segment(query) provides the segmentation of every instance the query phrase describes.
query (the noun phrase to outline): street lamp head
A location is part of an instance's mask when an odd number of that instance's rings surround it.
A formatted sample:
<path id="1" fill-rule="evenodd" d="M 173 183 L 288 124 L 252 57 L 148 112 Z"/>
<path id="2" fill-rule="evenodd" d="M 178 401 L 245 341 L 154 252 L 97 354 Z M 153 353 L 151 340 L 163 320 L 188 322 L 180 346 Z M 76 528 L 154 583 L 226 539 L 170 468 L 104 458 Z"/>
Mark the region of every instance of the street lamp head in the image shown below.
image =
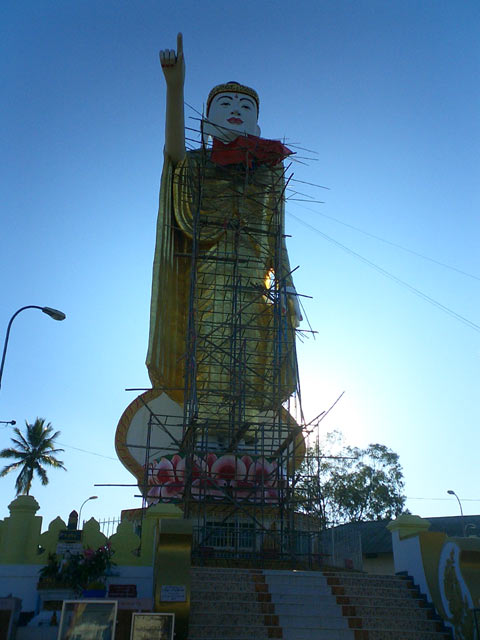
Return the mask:
<path id="1" fill-rule="evenodd" d="M 42 307 L 41 309 L 44 313 L 48 315 L 55 320 L 59 321 L 63 321 L 66 317 L 65 313 L 59 310 L 53 308 L 47 307 Z"/>
<path id="2" fill-rule="evenodd" d="M 451 495 L 455 495 L 455 492 L 454 491 L 450 489 L 451 490 L 447 490 L 447 493 Z"/>
<path id="3" fill-rule="evenodd" d="M 38 305 L 27 305 L 20 308 L 13 314 L 8 323 L 0 365 L 0 387 L 3 374 L 6 355 L 10 332 L 11 327 L 14 320 L 22 311 L 29 309 L 38 309 L 52 318 L 58 321 L 62 321 L 67 317 L 62 311 L 48 307 L 42 307 Z"/>
<path id="4" fill-rule="evenodd" d="M 99 497 L 95 495 L 87 498 L 82 504 L 79 511 L 77 519 L 78 524 L 82 523 L 81 522 L 81 516 L 82 510 L 85 504 L 89 501 L 97 498 Z"/>

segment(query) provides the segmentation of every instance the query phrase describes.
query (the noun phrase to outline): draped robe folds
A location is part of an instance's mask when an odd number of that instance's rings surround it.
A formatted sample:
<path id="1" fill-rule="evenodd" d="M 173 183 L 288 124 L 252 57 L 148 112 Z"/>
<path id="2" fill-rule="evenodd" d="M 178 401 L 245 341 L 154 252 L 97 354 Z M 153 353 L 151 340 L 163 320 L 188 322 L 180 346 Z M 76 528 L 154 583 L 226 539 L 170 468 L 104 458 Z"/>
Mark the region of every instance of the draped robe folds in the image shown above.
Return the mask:
<path id="1" fill-rule="evenodd" d="M 147 365 L 152 385 L 163 390 L 181 405 L 184 397 L 186 367 L 190 367 L 190 384 L 195 384 L 199 416 L 214 420 L 226 416 L 241 395 L 245 419 L 252 419 L 262 411 L 277 410 L 296 388 L 295 323 L 294 310 L 284 291 L 292 282 L 284 237 L 284 169 L 281 163 L 273 167 L 261 165 L 249 170 L 241 165 L 218 166 L 210 161 L 210 152 L 204 148 L 187 152 L 185 159 L 175 167 L 166 155 L 162 176 L 153 275 L 149 342 Z M 193 341 L 187 349 L 189 310 Z M 192 263 L 191 253 L 197 246 L 197 259 Z M 268 291 L 269 272 L 274 286 Z"/>

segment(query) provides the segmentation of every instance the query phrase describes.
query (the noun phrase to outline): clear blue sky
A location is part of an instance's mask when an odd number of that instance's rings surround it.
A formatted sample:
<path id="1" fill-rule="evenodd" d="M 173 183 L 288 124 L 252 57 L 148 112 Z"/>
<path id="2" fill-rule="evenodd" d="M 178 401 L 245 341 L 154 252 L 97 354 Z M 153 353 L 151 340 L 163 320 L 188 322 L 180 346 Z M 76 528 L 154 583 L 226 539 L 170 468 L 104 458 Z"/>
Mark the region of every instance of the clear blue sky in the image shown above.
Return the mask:
<path id="1" fill-rule="evenodd" d="M 286 223 L 298 291 L 313 298 L 305 301 L 306 314 L 318 337 L 299 346 L 304 408 L 308 419 L 328 408 L 343 390 L 346 395 L 322 425 L 323 430 L 342 429 L 349 443 L 361 446 L 380 441 L 398 453 L 404 469 L 409 509 L 422 516 L 457 515 L 459 505 L 445 492 L 452 487 L 462 499 L 465 513 L 479 513 L 478 456 L 480 333 L 431 304 L 335 244 L 341 244 L 479 326 L 480 84 L 479 42 L 480 4 L 475 0 L 380 0 L 228 3 L 210 0 L 199 2 L 30 0 L 2 3 L 0 26 L 2 92 L 1 179 L 0 332 L 16 309 L 29 303 L 61 308 L 69 317 L 61 324 L 32 309 L 20 315 L 13 326 L 0 398 L 0 419 L 22 422 L 42 415 L 60 431 L 68 473 L 52 470 L 46 489 L 37 480 L 32 488 L 47 522 L 60 514 L 64 519 L 92 493 L 100 497 L 85 507 L 84 516 L 115 517 L 121 509 L 140 505 L 135 488 L 93 488 L 94 483 L 130 483 L 133 479 L 116 459 L 113 442 L 117 421 L 134 395 L 124 388 L 149 386 L 145 365 L 155 224 L 164 135 L 164 87 L 157 50 L 175 46 L 176 32 L 183 31 L 187 68 L 186 101 L 200 112 L 211 86 L 234 78 L 256 88 L 261 96 L 260 120 L 263 136 L 282 138 L 314 151 L 313 160 L 294 166 L 297 179 L 326 186 L 330 189 L 300 188 L 325 204 L 289 203 Z M 13 493 L 14 476 L 0 480 L 0 517 L 6 516 Z M 364 234 L 369 233 L 470 274 L 465 275 Z M 9 445 L 10 428 L 0 426 L 0 447 Z"/>

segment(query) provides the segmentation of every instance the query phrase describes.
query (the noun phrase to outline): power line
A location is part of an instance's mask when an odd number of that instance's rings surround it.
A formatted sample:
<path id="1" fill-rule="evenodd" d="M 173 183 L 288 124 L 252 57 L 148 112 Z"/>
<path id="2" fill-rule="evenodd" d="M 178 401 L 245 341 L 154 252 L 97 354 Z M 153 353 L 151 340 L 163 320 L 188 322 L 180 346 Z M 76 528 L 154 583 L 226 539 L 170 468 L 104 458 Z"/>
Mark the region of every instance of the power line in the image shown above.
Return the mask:
<path id="1" fill-rule="evenodd" d="M 79 451 L 88 454 L 107 459 L 117 461 L 119 459 L 108 456 L 103 455 L 96 452 L 86 450 L 76 447 L 62 443 L 57 441 L 57 442 L 60 446 L 65 447 Z"/>
<path id="2" fill-rule="evenodd" d="M 332 216 L 326 214 L 322 212 L 300 204 L 298 206 L 307 210 L 318 214 L 325 218 L 352 229 L 367 236 L 404 251 L 428 261 L 473 279 L 480 281 L 480 277 L 453 266 L 404 246 L 381 237 L 377 235 L 364 230 L 356 226 L 352 225 Z"/>
<path id="3" fill-rule="evenodd" d="M 439 501 L 450 501 L 453 499 L 449 498 L 443 498 L 434 497 L 436 498 L 424 497 L 406 497 L 407 500 L 418 500 Z M 478 499 L 466 498 L 462 498 L 461 501 L 464 502 L 480 502 L 480 498 Z"/>
<path id="4" fill-rule="evenodd" d="M 442 311 L 478 332 L 480 332 L 480 326 L 472 321 L 431 297 L 412 285 L 401 279 L 344 245 L 303 220 L 291 213 L 289 215 L 296 219 L 300 223 L 314 231 L 330 242 L 334 244 L 346 252 L 360 260 L 383 275 L 406 288 L 419 297 L 428 302 Z"/>
<path id="5" fill-rule="evenodd" d="M 335 217 L 301 204 L 296 205 L 326 218 L 369 237 L 438 265 L 470 278 L 480 281 L 480 277 L 464 270 L 446 263 L 399 244 L 343 221 Z M 331 189 L 325 186 L 297 179 L 292 177 L 291 181 L 327 190 Z M 193 111 L 198 117 L 189 116 L 191 119 L 199 121 L 203 120 L 203 114 L 185 101 L 185 105 Z M 284 142 L 294 148 L 318 155 L 318 152 L 304 148 L 293 142 L 286 141 Z M 311 198 L 308 202 L 324 204 L 324 201 L 316 201 Z M 302 200 L 287 198 L 287 200 L 292 200 L 298 202 L 302 202 Z M 198 127 L 190 130 L 200 133 Z"/>

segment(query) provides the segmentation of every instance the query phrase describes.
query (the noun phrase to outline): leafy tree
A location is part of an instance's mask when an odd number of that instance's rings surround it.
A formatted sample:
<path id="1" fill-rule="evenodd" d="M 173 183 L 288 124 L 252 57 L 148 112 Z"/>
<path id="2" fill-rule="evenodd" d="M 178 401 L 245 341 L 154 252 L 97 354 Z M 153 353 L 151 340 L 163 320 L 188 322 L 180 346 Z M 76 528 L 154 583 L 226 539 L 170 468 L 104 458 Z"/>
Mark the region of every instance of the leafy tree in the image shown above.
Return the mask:
<path id="1" fill-rule="evenodd" d="M 45 424 L 45 419 L 37 417 L 34 423 L 30 425 L 26 420 L 26 430 L 24 435 L 17 426 L 13 429 L 17 437 L 11 439 L 14 447 L 6 448 L 0 451 L 0 458 L 12 458 L 18 460 L 4 467 L 0 473 L 0 477 L 4 477 L 9 473 L 20 468 L 20 472 L 15 483 L 16 495 L 24 494 L 29 495 L 33 478 L 34 472 L 39 476 L 43 485 L 47 485 L 49 481 L 45 466 L 67 470 L 62 462 L 54 456 L 65 450 L 55 448 L 55 441 L 61 431 L 53 432 L 53 428 L 50 423 Z"/>
<path id="2" fill-rule="evenodd" d="M 341 433 L 334 432 L 327 434 L 324 441 L 308 448 L 297 479 L 296 488 L 297 503 L 301 511 L 312 514 L 319 518 L 322 525 L 392 518 L 403 512 L 405 503 L 403 474 L 398 455 L 383 444 L 371 444 L 364 449 L 343 445 Z"/>

